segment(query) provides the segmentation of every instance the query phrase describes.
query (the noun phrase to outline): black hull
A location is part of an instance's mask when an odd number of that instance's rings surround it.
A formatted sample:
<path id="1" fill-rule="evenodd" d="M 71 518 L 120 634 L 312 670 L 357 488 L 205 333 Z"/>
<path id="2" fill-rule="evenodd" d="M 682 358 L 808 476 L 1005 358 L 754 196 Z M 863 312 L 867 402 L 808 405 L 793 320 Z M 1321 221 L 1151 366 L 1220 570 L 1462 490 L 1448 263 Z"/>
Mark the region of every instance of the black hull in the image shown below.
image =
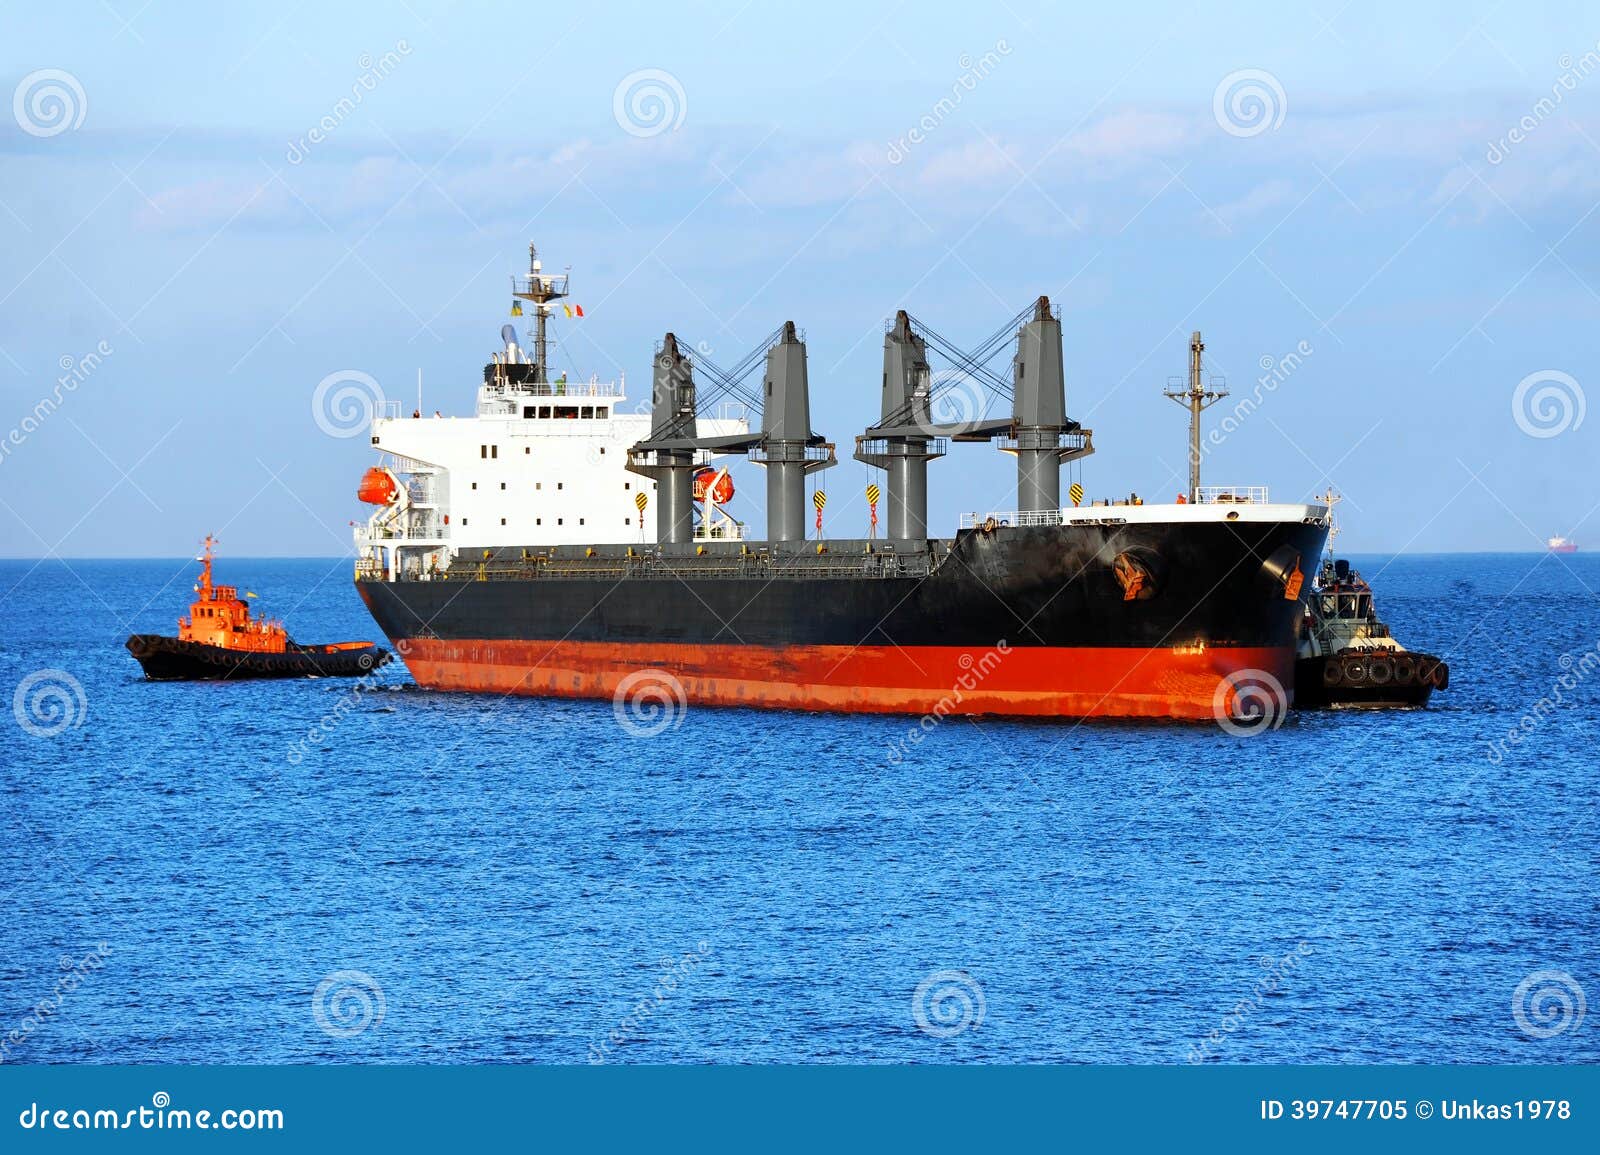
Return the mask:
<path id="1" fill-rule="evenodd" d="M 153 680 L 231 680 L 273 678 L 361 676 L 387 663 L 393 655 L 375 644 L 350 649 L 331 646 L 302 646 L 292 643 L 284 653 L 252 653 L 226 649 L 157 635 L 135 634 L 126 641 L 127 648 L 140 663 L 146 678 Z"/>
<path id="2" fill-rule="evenodd" d="M 660 666 L 682 682 L 690 699 L 715 703 L 920 713 L 934 706 L 966 665 L 957 651 L 978 652 L 1004 644 L 1012 686 L 995 677 L 961 703 L 975 712 L 1209 716 L 1217 679 L 1241 669 L 1264 670 L 1290 694 L 1294 639 L 1304 600 L 1286 598 L 1285 578 L 1296 563 L 1308 568 L 1320 552 L 1327 529 L 1316 522 L 1219 520 L 997 528 L 967 532 L 898 561 L 857 541 L 829 543 L 827 552 L 774 560 L 751 553 L 624 558 L 622 546 L 591 558 L 575 547 L 520 557 L 516 549 L 493 553 L 463 548 L 456 576 L 443 580 L 357 581 L 357 588 L 384 633 L 398 646 L 418 683 L 435 688 L 606 697 L 626 670 Z M 1131 599 L 1115 562 L 1135 557 L 1147 579 Z"/>

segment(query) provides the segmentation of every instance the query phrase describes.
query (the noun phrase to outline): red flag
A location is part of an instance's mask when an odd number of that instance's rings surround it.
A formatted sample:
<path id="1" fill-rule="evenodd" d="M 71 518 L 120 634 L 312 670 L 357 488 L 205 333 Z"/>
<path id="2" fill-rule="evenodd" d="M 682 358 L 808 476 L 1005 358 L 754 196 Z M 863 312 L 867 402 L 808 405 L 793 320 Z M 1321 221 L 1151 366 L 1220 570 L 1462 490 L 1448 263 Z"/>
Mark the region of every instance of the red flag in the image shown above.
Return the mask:
<path id="1" fill-rule="evenodd" d="M 581 305 L 574 306 L 577 317 L 581 318 L 585 316 L 584 311 Z"/>

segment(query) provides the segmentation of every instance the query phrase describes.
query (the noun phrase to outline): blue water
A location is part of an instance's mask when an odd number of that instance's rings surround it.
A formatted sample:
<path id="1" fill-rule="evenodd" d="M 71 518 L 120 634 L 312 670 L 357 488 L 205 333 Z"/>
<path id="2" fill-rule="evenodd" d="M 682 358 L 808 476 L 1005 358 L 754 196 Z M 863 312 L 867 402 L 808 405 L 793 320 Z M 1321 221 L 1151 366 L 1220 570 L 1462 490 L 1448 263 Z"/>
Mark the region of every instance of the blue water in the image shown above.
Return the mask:
<path id="1" fill-rule="evenodd" d="M 440 695 L 415 689 L 400 668 L 366 693 L 341 680 L 209 685 L 145 683 L 121 643 L 131 630 L 171 632 L 195 569 L 188 561 L 0 563 L 0 706 L 30 673 L 66 670 L 65 730 L 34 735 L 5 712 L 0 850 L 0 1043 L 9 1062 L 1143 1062 L 1593 1062 L 1600 1058 L 1600 1016 L 1576 1013 L 1600 994 L 1600 833 L 1593 819 L 1600 774 L 1600 668 L 1579 661 L 1520 744 L 1490 747 L 1558 683 L 1562 653 L 1580 659 L 1600 642 L 1600 557 L 1359 558 L 1398 637 L 1449 658 L 1453 683 L 1427 711 L 1293 714 L 1280 729 L 1240 739 L 1211 726 L 948 721 L 910 745 L 907 720 L 694 709 L 660 737 L 631 737 L 609 704 Z M 249 587 L 305 641 L 374 636 L 342 561 L 224 561 L 219 577 Z"/>

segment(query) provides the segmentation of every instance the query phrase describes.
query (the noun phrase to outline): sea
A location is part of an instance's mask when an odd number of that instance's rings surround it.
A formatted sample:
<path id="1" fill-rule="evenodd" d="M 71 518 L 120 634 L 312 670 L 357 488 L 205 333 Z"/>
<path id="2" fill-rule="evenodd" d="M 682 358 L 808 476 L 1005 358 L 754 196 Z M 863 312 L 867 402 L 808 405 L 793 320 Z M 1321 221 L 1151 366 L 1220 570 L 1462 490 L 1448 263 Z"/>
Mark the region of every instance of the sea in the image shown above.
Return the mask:
<path id="1" fill-rule="evenodd" d="M 1595 1063 L 1600 1055 L 1600 903 L 1600 556 L 1356 556 L 1396 637 L 1449 661 L 1451 683 L 1426 709 L 1306 711 L 1237 735 L 1217 725 L 840 716 L 693 707 L 641 719 L 598 702 L 443 694 L 417 688 L 399 662 L 368 678 L 214 684 L 146 682 L 122 643 L 130 632 L 173 632 L 198 568 L 191 559 L 0 561 L 0 799 L 0 1061 L 15 1063 L 1138 1063 Z M 376 637 L 343 560 L 221 558 L 217 578 L 246 588 L 302 642 Z"/>

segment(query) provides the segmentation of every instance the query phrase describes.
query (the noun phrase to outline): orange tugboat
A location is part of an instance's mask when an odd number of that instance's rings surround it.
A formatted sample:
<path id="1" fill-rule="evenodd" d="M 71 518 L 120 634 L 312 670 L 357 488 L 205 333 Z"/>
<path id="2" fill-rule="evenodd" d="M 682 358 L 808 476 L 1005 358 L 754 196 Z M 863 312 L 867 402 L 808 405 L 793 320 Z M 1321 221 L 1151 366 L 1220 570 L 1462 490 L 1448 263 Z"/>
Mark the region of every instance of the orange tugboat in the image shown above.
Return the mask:
<path id="1" fill-rule="evenodd" d="M 203 564 L 189 618 L 180 618 L 177 638 L 148 634 L 132 634 L 125 644 L 151 680 L 222 680 L 311 676 L 354 676 L 366 673 L 391 660 L 388 651 L 367 640 L 303 646 L 292 641 L 280 622 L 252 619 L 249 607 L 235 586 L 212 584 L 213 538 L 208 534 L 201 560 Z"/>

